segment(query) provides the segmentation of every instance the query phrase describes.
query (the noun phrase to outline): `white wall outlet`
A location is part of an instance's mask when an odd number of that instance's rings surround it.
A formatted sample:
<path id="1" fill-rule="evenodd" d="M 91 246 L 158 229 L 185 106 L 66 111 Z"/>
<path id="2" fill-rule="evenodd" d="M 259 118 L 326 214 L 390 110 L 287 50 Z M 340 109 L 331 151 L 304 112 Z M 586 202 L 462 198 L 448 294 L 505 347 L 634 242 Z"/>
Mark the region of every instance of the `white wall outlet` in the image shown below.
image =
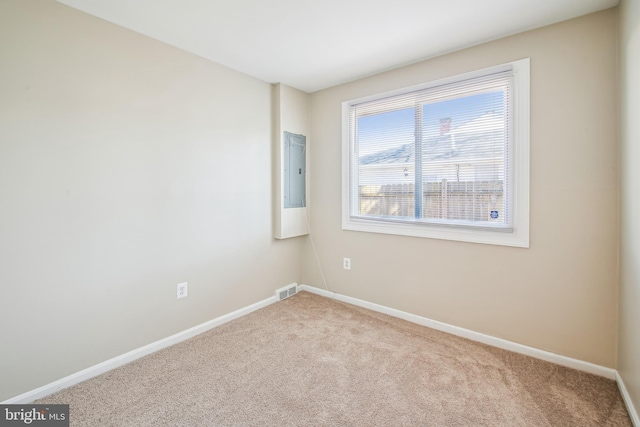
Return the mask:
<path id="1" fill-rule="evenodd" d="M 185 282 L 177 284 L 177 297 L 178 299 L 182 298 L 187 297 L 188 293 L 188 282 Z"/>
<path id="2" fill-rule="evenodd" d="M 351 268 L 351 259 L 349 258 L 343 258 L 343 268 L 347 270 L 350 270 Z"/>

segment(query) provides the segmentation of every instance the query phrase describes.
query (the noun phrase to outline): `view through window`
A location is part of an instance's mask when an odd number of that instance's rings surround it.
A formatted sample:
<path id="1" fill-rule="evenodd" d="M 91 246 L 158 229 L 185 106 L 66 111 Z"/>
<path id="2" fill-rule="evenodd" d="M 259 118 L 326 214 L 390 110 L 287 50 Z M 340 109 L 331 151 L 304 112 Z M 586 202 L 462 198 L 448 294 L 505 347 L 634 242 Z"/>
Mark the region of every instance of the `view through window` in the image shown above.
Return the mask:
<path id="1" fill-rule="evenodd" d="M 420 103 L 414 107 L 357 116 L 358 188 L 358 215 L 381 217 L 408 217 L 421 219 L 509 225 L 506 193 L 505 168 L 508 164 L 508 139 L 509 125 L 508 102 L 508 81 L 503 87 L 486 92 L 468 93 L 449 99 Z"/>

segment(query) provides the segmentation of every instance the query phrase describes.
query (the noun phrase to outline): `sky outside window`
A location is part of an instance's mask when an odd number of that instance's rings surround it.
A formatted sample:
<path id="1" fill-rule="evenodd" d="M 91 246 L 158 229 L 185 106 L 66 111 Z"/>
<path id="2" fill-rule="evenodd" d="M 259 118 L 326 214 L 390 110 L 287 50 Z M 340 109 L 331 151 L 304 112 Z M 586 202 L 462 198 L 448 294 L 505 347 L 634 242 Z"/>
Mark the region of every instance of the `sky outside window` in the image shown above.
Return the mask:
<path id="1" fill-rule="evenodd" d="M 504 112 L 504 90 L 489 92 L 483 93 L 441 101 L 435 101 L 423 105 L 423 135 L 424 141 L 441 136 L 443 130 L 440 123 L 442 119 L 451 119 L 450 130 L 453 131 L 491 111 L 501 118 Z M 358 118 L 358 148 L 359 156 L 363 157 L 374 153 L 397 148 L 414 142 L 415 124 L 415 108 L 406 108 Z"/>

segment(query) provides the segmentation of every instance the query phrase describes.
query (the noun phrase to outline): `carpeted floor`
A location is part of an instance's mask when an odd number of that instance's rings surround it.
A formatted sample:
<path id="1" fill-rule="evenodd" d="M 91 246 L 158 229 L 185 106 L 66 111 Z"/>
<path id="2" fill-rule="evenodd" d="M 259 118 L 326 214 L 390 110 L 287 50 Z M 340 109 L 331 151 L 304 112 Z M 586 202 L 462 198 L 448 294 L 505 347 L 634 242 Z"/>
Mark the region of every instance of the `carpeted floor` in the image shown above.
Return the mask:
<path id="1" fill-rule="evenodd" d="M 632 426 L 614 381 L 602 378 L 488 346 L 302 291 L 295 296 L 257 311 L 179 344 L 42 399 L 36 403 L 70 403 L 71 426 L 564 426 Z"/>

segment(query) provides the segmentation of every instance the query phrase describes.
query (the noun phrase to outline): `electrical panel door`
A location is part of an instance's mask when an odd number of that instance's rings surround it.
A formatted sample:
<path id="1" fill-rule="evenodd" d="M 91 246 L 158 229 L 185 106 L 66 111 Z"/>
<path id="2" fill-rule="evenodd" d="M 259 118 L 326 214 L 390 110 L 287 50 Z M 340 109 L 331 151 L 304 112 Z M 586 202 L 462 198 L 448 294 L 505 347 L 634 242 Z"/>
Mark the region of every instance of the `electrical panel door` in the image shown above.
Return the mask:
<path id="1" fill-rule="evenodd" d="M 306 136 L 284 132 L 284 208 L 298 208 L 306 206 Z"/>

